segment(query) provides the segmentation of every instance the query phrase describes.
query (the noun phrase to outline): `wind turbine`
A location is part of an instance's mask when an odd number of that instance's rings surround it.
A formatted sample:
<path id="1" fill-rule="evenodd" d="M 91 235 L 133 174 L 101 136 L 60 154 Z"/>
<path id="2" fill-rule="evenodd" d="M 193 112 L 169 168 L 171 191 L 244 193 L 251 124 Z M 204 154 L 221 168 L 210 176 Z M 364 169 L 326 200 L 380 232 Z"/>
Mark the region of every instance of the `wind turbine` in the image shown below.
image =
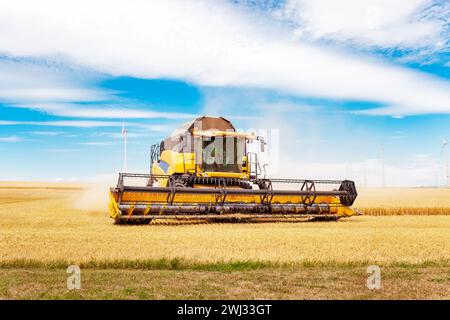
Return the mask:
<path id="1" fill-rule="evenodd" d="M 127 154 L 127 132 L 128 132 L 125 126 L 125 124 L 123 124 L 122 127 L 122 134 L 124 150 L 124 160 L 123 169 L 125 172 L 128 171 Z"/>
<path id="2" fill-rule="evenodd" d="M 444 167 L 445 180 L 444 184 L 447 186 L 449 186 L 449 177 L 448 158 L 448 143 L 447 139 L 443 138 L 442 141 L 442 150 L 441 150 L 443 158 L 444 164 L 443 163 Z"/>

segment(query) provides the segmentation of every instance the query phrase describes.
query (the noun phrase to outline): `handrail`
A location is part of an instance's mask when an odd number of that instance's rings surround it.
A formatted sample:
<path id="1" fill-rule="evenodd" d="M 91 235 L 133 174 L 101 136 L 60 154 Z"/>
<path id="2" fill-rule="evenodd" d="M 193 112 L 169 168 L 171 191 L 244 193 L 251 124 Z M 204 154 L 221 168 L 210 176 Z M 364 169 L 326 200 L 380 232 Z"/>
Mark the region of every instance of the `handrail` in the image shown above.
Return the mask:
<path id="1" fill-rule="evenodd" d="M 279 178 L 271 178 L 259 179 L 243 178 L 239 180 L 250 182 L 256 182 L 264 180 L 269 180 L 273 183 L 295 183 L 302 184 L 306 181 L 312 181 L 317 184 L 339 184 L 345 181 L 351 181 L 349 180 L 320 180 L 322 179 L 314 180 L 305 179 Z M 131 173 L 119 173 L 119 180 L 125 178 L 143 178 L 168 179 L 171 175 L 153 174 Z M 226 179 L 228 178 L 223 178 Z"/>

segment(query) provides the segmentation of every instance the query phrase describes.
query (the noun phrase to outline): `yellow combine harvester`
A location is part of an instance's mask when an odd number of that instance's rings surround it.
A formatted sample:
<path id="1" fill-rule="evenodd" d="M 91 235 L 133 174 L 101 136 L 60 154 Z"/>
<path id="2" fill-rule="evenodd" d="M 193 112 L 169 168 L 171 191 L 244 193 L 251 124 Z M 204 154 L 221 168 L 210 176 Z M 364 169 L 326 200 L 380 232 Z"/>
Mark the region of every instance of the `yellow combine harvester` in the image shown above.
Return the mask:
<path id="1" fill-rule="evenodd" d="M 262 171 L 256 153 L 248 152 L 248 144 L 258 142 L 263 153 L 266 142 L 261 137 L 251 134 L 237 132 L 232 124 L 224 118 L 200 117 L 185 125 L 160 143 L 151 147 L 151 174 L 120 173 L 117 187 L 110 189 L 110 214 L 117 224 L 136 223 L 148 223 L 155 219 L 162 219 L 224 221 L 263 221 L 336 220 L 341 217 L 354 215 L 354 211 L 350 208 L 357 195 L 354 181 L 285 179 L 270 179 L 262 176 Z M 278 185 L 288 185 L 284 189 Z"/>

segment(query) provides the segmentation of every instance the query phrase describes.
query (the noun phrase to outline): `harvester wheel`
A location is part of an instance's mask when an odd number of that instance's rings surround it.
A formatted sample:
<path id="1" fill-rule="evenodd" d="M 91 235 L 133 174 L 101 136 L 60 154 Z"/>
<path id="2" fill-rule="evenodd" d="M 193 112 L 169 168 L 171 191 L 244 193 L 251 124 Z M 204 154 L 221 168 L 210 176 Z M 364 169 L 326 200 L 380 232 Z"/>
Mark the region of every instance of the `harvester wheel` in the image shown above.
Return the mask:
<path id="1" fill-rule="evenodd" d="M 352 206 L 357 196 L 357 193 L 354 181 L 344 180 L 339 188 L 339 191 L 347 191 L 349 195 L 344 196 L 340 196 L 340 200 L 342 205 L 346 206 Z"/>

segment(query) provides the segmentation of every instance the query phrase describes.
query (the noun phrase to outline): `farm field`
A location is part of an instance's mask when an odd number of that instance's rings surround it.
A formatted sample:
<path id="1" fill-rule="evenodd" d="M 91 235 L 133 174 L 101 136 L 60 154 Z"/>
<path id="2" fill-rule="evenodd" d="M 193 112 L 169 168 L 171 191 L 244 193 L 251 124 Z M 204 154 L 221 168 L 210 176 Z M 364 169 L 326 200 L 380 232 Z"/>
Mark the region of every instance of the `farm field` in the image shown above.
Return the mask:
<path id="1" fill-rule="evenodd" d="M 450 189 L 426 189 L 362 190 L 355 206 L 367 214 L 335 222 L 321 223 L 212 224 L 167 226 L 114 226 L 106 210 L 106 190 L 74 184 L 16 183 L 2 182 L 0 188 L 0 298 L 168 298 L 289 298 L 450 298 L 450 215 L 445 215 L 449 207 Z M 66 267 L 77 263 L 83 270 L 83 289 L 78 292 L 69 292 L 65 289 Z M 382 289 L 376 292 L 365 288 L 366 267 L 374 264 L 381 266 L 386 280 Z M 370 216 L 371 209 L 391 209 L 380 216 Z M 440 210 L 440 214 L 427 212 L 420 216 L 420 208 Z M 411 207 L 413 215 L 406 215 Z"/>
<path id="2" fill-rule="evenodd" d="M 450 215 L 450 189 L 446 188 L 359 188 L 358 193 L 358 197 L 354 204 L 364 215 Z"/>

